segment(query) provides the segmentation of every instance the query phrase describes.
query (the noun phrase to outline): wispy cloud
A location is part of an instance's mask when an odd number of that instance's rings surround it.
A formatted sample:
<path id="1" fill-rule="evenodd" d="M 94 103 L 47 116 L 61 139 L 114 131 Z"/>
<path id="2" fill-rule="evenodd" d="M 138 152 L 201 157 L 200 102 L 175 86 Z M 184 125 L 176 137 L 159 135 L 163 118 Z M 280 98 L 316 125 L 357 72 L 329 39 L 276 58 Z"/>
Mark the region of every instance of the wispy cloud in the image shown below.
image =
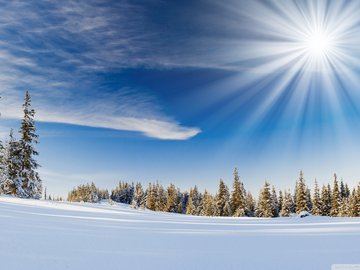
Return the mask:
<path id="1" fill-rule="evenodd" d="M 127 1 L 120 1 L 104 4 L 99 1 L 87 1 L 81 2 L 67 1 L 63 2 L 41 1 L 34 3 L 19 1 L 3 2 L 0 14 L 0 95 L 4 96 L 0 103 L 3 118 L 19 118 L 21 114 L 20 106 L 25 89 L 32 90 L 34 104 L 37 109 L 37 120 L 107 128 L 119 130 L 136 131 L 153 138 L 182 140 L 191 138 L 201 131 L 197 128 L 185 127 L 164 113 L 156 99 L 137 90 L 124 87 L 110 91 L 106 89 L 98 90 L 99 80 L 96 73 L 148 65 L 154 59 L 147 54 L 151 32 L 141 31 L 144 26 L 141 7 L 134 5 Z"/>

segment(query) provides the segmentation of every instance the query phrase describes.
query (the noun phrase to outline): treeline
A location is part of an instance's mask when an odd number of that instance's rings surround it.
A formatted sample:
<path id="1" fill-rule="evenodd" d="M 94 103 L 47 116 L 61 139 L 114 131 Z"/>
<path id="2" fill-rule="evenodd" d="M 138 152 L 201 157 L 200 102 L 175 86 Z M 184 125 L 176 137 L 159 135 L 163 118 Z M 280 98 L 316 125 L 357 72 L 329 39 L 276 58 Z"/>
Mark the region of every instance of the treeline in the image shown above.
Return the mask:
<path id="1" fill-rule="evenodd" d="M 33 198 L 37 199 L 41 198 L 42 190 L 42 182 L 39 175 L 36 170 L 40 166 L 34 158 L 39 153 L 35 150 L 35 146 L 38 142 L 38 138 L 34 121 L 35 111 L 31 106 L 31 100 L 29 92 L 26 92 L 25 99 L 23 106 L 23 116 L 20 129 L 19 128 L 20 139 L 17 139 L 14 134 L 13 130 L 11 130 L 8 140 L 3 143 L 0 140 L 0 194 L 5 194 L 12 195 L 24 198 Z"/>
<path id="2" fill-rule="evenodd" d="M 67 200 L 73 202 L 90 202 L 95 203 L 105 199 L 109 199 L 109 194 L 107 190 L 100 190 L 100 189 L 96 187 L 94 183 L 90 183 L 92 184 L 81 185 L 69 192 Z"/>
<path id="3" fill-rule="evenodd" d="M 250 192 L 246 190 L 243 183 L 240 179 L 237 169 L 235 169 L 232 190 L 220 179 L 218 192 L 214 195 L 205 190 L 202 194 L 196 186 L 187 191 L 183 192 L 172 183 L 166 189 L 160 183 L 150 183 L 145 190 L 140 183 L 133 183 L 121 182 L 112 190 L 110 196 L 108 191 L 98 189 L 94 183 L 79 186 L 68 193 L 68 201 L 98 202 L 103 199 L 110 199 L 116 202 L 128 204 L 135 208 L 146 208 L 155 211 L 160 211 L 202 216 L 267 217 L 286 217 L 306 211 L 314 215 L 325 216 L 360 217 L 360 185 L 351 190 L 342 180 L 339 182 L 335 173 L 332 187 L 330 184 L 324 185 L 320 189 L 315 179 L 313 191 L 307 186 L 302 171 L 296 182 L 294 192 L 277 190 L 266 181 L 259 193 L 259 197 L 255 199 Z"/>

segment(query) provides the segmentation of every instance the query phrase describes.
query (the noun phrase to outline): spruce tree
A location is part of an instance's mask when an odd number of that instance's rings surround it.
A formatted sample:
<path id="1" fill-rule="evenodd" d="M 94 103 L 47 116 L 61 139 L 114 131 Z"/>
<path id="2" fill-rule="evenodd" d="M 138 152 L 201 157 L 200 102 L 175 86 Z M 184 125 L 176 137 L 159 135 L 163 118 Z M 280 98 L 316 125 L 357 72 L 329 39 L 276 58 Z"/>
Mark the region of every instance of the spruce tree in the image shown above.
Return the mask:
<path id="1" fill-rule="evenodd" d="M 134 193 L 131 205 L 132 205 L 133 208 L 138 208 L 140 207 L 144 209 L 145 207 L 145 196 L 141 183 L 137 183 L 135 187 Z"/>
<path id="2" fill-rule="evenodd" d="M 296 212 L 299 213 L 303 211 L 308 211 L 307 198 L 307 188 L 306 188 L 304 176 L 302 171 L 300 171 L 300 176 L 296 186 Z"/>
<path id="3" fill-rule="evenodd" d="M 312 214 L 315 215 L 321 215 L 322 213 L 322 203 L 320 197 L 319 189 L 317 181 L 315 179 L 314 189 L 312 205 Z"/>
<path id="4" fill-rule="evenodd" d="M 176 188 L 174 184 L 170 184 L 170 185 L 167 190 L 167 203 L 166 210 L 167 212 L 171 212 L 176 213 L 177 211 L 178 202 L 177 201 L 177 192 Z"/>
<path id="5" fill-rule="evenodd" d="M 249 192 L 247 192 L 246 197 L 246 204 L 245 215 L 249 217 L 251 217 L 255 216 L 255 201 L 251 193 Z"/>
<path id="6" fill-rule="evenodd" d="M 230 202 L 231 210 L 233 216 L 244 216 L 245 214 L 245 198 L 243 190 L 238 173 L 237 169 L 235 167 L 234 172 L 234 177 L 233 190 L 231 196 Z"/>
<path id="7" fill-rule="evenodd" d="M 312 204 L 311 191 L 308 187 L 306 190 L 306 203 L 308 211 L 311 212 L 312 210 L 312 206 L 313 208 Z"/>
<path id="8" fill-rule="evenodd" d="M 23 106 L 23 118 L 21 124 L 20 135 L 21 133 L 20 146 L 21 152 L 20 154 L 21 158 L 21 162 L 20 175 L 22 183 L 22 190 L 18 190 L 18 195 L 22 197 L 40 199 L 42 192 L 42 182 L 39 175 L 36 170 L 40 166 L 34 158 L 39 153 L 35 150 L 35 146 L 38 142 L 38 136 L 36 133 L 36 129 L 34 119 L 35 114 L 35 110 L 31 106 L 31 100 L 29 92 L 27 91 L 25 96 L 25 100 Z"/>
<path id="9" fill-rule="evenodd" d="M 359 217 L 360 215 L 360 183 L 357 188 L 357 190 L 355 196 L 355 212 L 357 217 Z"/>
<path id="10" fill-rule="evenodd" d="M 332 198 L 331 210 L 330 212 L 331 216 L 337 216 L 339 215 L 339 211 L 341 200 L 339 188 L 337 179 L 337 175 L 335 173 L 334 176 L 334 185 L 333 189 Z"/>
<path id="11" fill-rule="evenodd" d="M 186 214 L 187 206 L 189 198 L 189 194 L 186 190 L 183 194 L 182 192 L 181 199 L 181 213 L 179 210 L 179 213 Z"/>
<path id="12" fill-rule="evenodd" d="M 344 183 L 342 179 L 341 178 L 340 187 L 340 198 L 342 199 L 347 197 L 346 195 L 346 191 Z"/>
<path id="13" fill-rule="evenodd" d="M 356 195 L 356 191 L 354 188 L 353 191 L 350 195 L 349 198 L 349 208 L 348 212 L 349 216 L 354 217 L 358 217 L 359 215 L 358 216 L 357 206 Z"/>
<path id="14" fill-rule="evenodd" d="M 150 183 L 149 182 L 149 186 L 147 191 L 147 195 L 146 208 L 147 208 L 154 211 L 156 210 L 156 205 L 157 195 L 156 186 Z"/>
<path id="15" fill-rule="evenodd" d="M 13 130 L 10 131 L 9 139 L 6 143 L 3 149 L 2 160 L 2 169 L 0 186 L 1 192 L 5 194 L 12 195 L 22 196 L 24 192 L 22 186 L 22 178 L 20 177 L 21 167 L 21 149 L 19 141 L 16 140 L 13 134 Z"/>
<path id="16" fill-rule="evenodd" d="M 202 196 L 200 192 L 199 192 L 197 187 L 196 184 L 194 188 L 190 190 L 190 194 L 187 208 L 186 213 L 188 213 L 188 212 L 192 215 L 200 215 L 201 210 L 201 206 Z M 191 197 L 191 202 L 190 200 Z"/>
<path id="17" fill-rule="evenodd" d="M 231 211 L 230 209 L 229 198 L 229 192 L 227 187 L 221 178 L 219 184 L 219 189 L 218 193 L 216 197 L 216 203 L 218 211 L 219 216 L 229 216 Z"/>
<path id="18" fill-rule="evenodd" d="M 272 217 L 278 217 L 279 215 L 279 204 L 276 191 L 275 187 L 273 185 L 272 190 L 271 196 L 272 208 Z"/>
<path id="19" fill-rule="evenodd" d="M 283 194 L 281 190 L 279 190 L 278 202 L 279 208 L 279 214 L 281 212 L 282 208 L 283 198 Z"/>
<path id="20" fill-rule="evenodd" d="M 189 196 L 186 208 L 186 214 L 189 215 L 194 215 L 195 211 L 195 207 L 193 201 L 194 195 L 195 197 L 194 190 L 192 189 L 190 189 Z"/>
<path id="21" fill-rule="evenodd" d="M 330 185 L 324 186 L 326 185 L 323 185 L 321 194 L 322 210 L 322 215 L 324 216 L 328 216 L 330 215 L 331 207 L 331 189 Z"/>
<path id="22" fill-rule="evenodd" d="M 155 211 L 166 211 L 167 201 L 167 195 L 166 191 L 162 185 L 158 183 L 157 182 L 155 187 L 156 193 L 156 204 Z"/>
<path id="23" fill-rule="evenodd" d="M 208 193 L 207 190 L 205 190 L 202 202 L 203 206 L 200 215 L 205 216 L 214 216 L 216 212 L 216 209 L 214 199 L 211 194 Z"/>
<path id="24" fill-rule="evenodd" d="M 340 203 L 338 215 L 340 217 L 345 217 L 350 216 L 350 208 L 351 210 L 350 203 L 350 199 L 346 197 L 344 197 L 340 199 Z"/>
<path id="25" fill-rule="evenodd" d="M 283 198 L 282 207 L 280 214 L 283 217 L 289 217 L 291 213 L 292 203 L 292 199 L 290 191 L 286 192 L 285 190 Z"/>
<path id="26" fill-rule="evenodd" d="M 271 197 L 270 186 L 268 182 L 266 180 L 264 186 L 265 187 L 263 187 L 259 196 L 258 206 L 257 207 L 256 212 L 256 216 L 261 217 L 272 217 L 273 215 L 273 206 Z"/>

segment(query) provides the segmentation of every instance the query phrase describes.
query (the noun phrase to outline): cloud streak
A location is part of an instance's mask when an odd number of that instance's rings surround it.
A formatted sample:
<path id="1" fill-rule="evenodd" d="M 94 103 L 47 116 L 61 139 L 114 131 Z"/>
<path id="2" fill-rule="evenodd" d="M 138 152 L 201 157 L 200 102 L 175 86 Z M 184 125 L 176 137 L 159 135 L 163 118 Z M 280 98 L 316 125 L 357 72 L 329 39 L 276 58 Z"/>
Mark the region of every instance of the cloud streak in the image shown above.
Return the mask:
<path id="1" fill-rule="evenodd" d="M 22 115 L 20 108 L 24 91 L 30 88 L 39 121 L 54 122 L 139 132 L 149 137 L 161 139 L 182 140 L 188 139 L 198 134 L 201 129 L 183 126 L 163 111 L 157 99 L 134 89 L 123 87 L 119 89 L 107 89 L 99 86 L 102 82 L 97 75 L 115 70 L 144 66 L 153 60 L 145 52 L 152 34 L 146 31 L 142 33 L 143 22 L 141 6 L 136 6 L 127 1 L 110 2 L 106 5 L 98 1 L 88 1 L 80 2 L 66 1 L 60 4 L 49 1 L 40 1 L 36 3 L 28 3 L 20 1 L 3 2 L 0 12 L 0 81 L 1 85 L 0 94 L 4 98 L 0 102 L 2 117 L 9 118 L 18 118 Z"/>

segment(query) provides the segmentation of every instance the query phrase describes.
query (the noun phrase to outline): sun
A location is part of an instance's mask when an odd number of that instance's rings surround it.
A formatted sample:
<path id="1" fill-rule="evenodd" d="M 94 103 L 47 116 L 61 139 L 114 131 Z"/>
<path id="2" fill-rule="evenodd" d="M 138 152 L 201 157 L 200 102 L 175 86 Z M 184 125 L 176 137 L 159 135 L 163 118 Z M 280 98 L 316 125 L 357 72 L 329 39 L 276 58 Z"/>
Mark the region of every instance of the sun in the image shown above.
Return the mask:
<path id="1" fill-rule="evenodd" d="M 317 31 L 312 31 L 306 36 L 304 44 L 305 48 L 309 54 L 310 54 L 315 57 L 326 57 L 331 51 L 333 47 L 333 43 L 331 38 L 330 37 L 325 31 L 321 30 L 315 30 Z"/>

